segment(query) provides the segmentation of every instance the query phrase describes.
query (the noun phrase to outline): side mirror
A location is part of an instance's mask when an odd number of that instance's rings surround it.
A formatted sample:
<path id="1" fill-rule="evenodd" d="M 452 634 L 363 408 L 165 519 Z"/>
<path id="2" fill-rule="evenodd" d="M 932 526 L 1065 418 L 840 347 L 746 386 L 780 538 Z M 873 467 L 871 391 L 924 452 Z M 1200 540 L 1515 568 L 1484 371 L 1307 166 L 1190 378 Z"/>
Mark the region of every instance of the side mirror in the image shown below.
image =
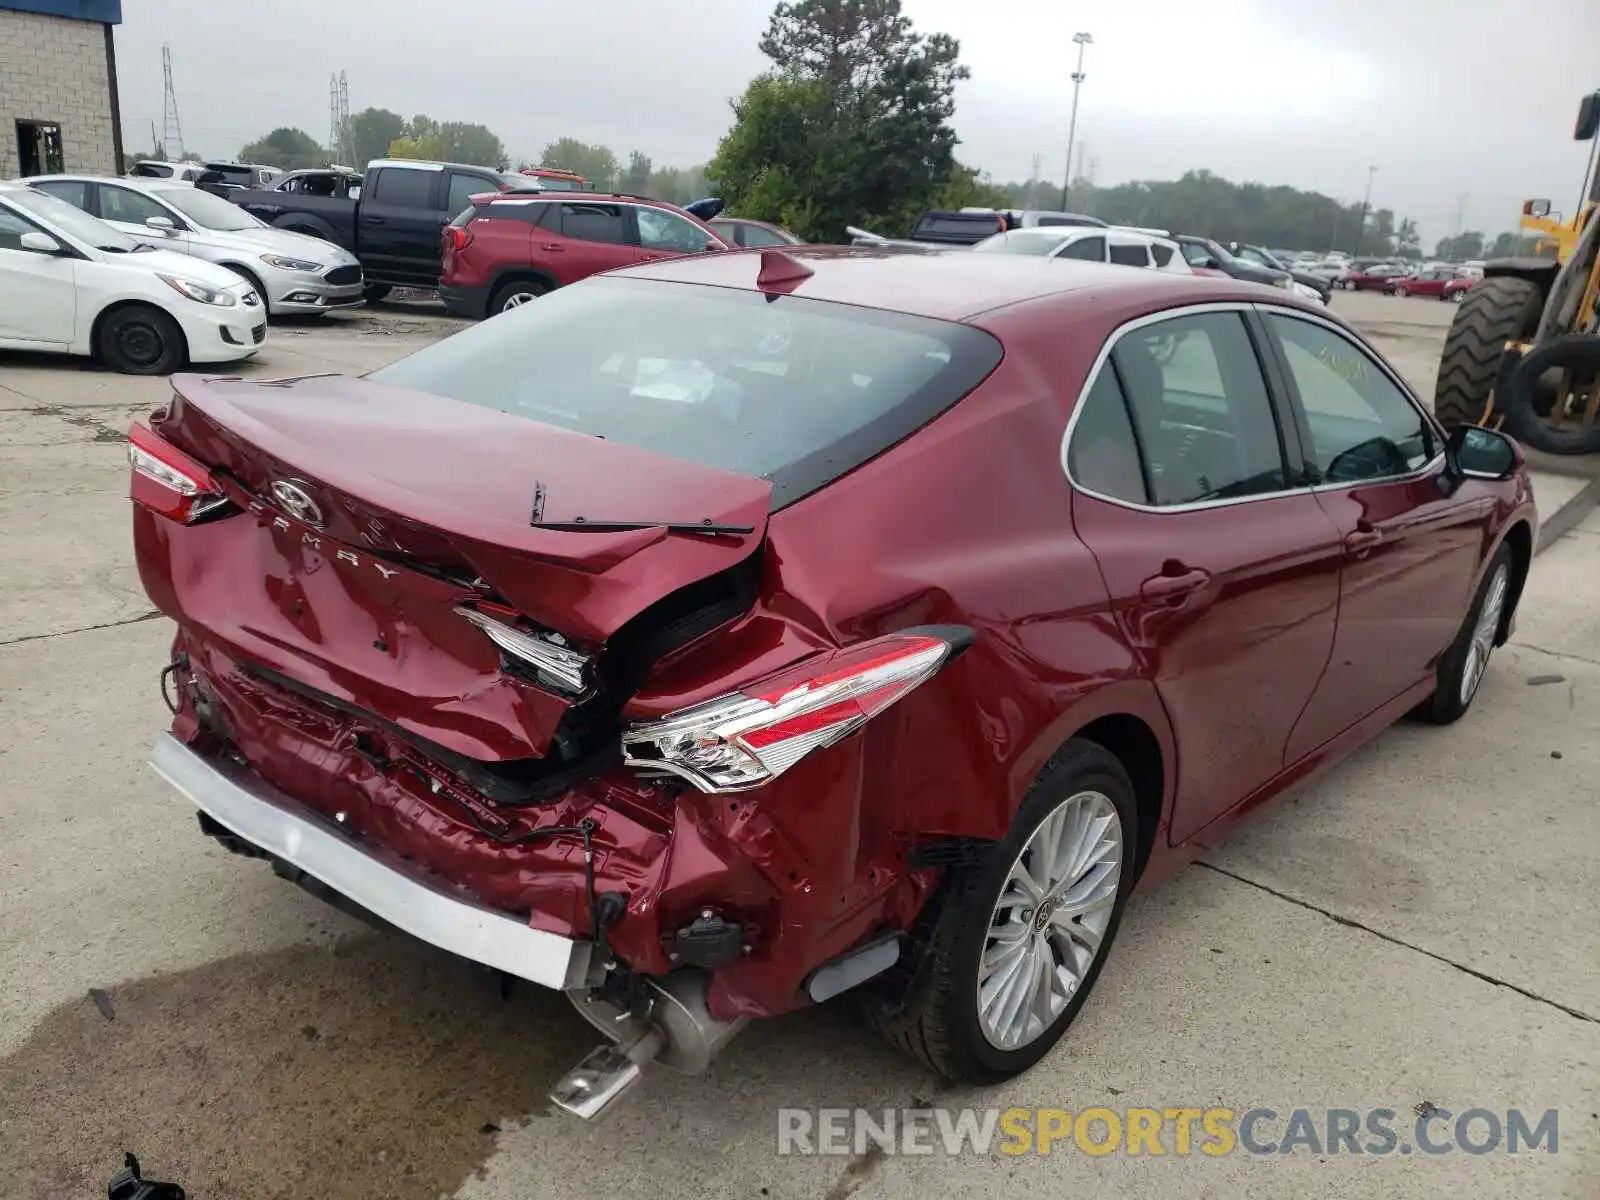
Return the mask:
<path id="1" fill-rule="evenodd" d="M 175 234 L 178 228 L 172 219 L 164 216 L 153 216 L 145 219 L 144 226 L 167 235 Z"/>
<path id="2" fill-rule="evenodd" d="M 1524 457 L 1518 444 L 1510 437 L 1498 431 L 1475 425 L 1460 425 L 1451 430 L 1445 444 L 1446 476 L 1456 484 L 1467 478 L 1503 480 L 1512 475 L 1523 463 Z"/>
<path id="3" fill-rule="evenodd" d="M 1539 218 L 1547 217 L 1551 210 L 1551 202 L 1547 199 L 1535 199 L 1526 201 L 1523 206 L 1524 215 Z"/>
<path id="4" fill-rule="evenodd" d="M 21 234 L 19 238 L 19 248 L 24 251 L 50 255 L 58 255 L 64 252 L 62 245 L 54 238 L 48 234 L 37 231 L 29 231 Z"/>

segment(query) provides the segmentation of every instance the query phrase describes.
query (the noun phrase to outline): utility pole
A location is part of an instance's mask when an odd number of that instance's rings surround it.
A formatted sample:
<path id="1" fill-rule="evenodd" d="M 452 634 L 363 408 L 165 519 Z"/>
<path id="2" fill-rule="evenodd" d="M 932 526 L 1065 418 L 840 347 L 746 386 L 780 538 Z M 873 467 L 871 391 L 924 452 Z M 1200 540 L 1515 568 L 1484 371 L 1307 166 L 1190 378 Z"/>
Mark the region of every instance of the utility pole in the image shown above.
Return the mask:
<path id="1" fill-rule="evenodd" d="M 1035 153 L 1032 158 L 1032 164 L 1026 193 L 1025 208 L 1037 208 L 1037 193 L 1041 177 L 1043 157 L 1040 153 Z"/>
<path id="2" fill-rule="evenodd" d="M 1355 255 L 1359 256 L 1362 251 L 1366 234 L 1367 221 L 1370 211 L 1370 200 L 1374 178 L 1379 166 L 1369 166 L 1369 175 L 1362 206 L 1360 224 L 1357 237 Z"/>
<path id="3" fill-rule="evenodd" d="M 162 52 L 164 89 L 163 110 L 163 154 L 168 161 L 181 161 L 185 152 L 177 101 L 175 94 L 170 46 L 163 44 Z"/>
<path id="4" fill-rule="evenodd" d="M 1074 34 L 1072 40 L 1078 47 L 1076 70 L 1072 73 L 1073 91 L 1069 128 L 1066 170 L 1062 192 L 1061 206 L 1063 211 L 1067 211 L 1071 184 L 1076 122 L 1080 87 L 1085 78 L 1083 63 L 1085 47 L 1094 41 L 1090 33 L 1081 31 Z"/>

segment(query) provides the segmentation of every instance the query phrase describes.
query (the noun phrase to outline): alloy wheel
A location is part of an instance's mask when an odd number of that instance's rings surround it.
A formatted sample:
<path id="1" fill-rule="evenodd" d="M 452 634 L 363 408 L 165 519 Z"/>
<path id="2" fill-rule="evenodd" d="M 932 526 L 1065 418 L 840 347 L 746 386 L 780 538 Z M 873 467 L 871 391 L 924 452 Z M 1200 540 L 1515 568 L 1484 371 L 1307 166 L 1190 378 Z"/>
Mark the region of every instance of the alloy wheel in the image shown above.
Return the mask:
<path id="1" fill-rule="evenodd" d="M 1498 633 L 1508 589 L 1508 567 L 1502 563 L 1493 576 L 1474 625 L 1463 668 L 1460 689 L 1460 698 L 1463 708 L 1471 702 L 1483 678 Z"/>
<path id="2" fill-rule="evenodd" d="M 508 311 L 538 299 L 537 293 L 529 291 L 517 291 L 507 296 L 503 302 L 501 311 Z"/>
<path id="3" fill-rule="evenodd" d="M 1092 789 L 1069 796 L 1040 822 L 1010 868 L 989 921 L 977 978 L 977 1012 L 983 1037 L 998 1050 L 1015 1051 L 1034 1042 L 1053 1026 L 1081 987 L 1100 951 L 1117 899 L 1125 848 L 1121 818 L 1109 797 Z"/>

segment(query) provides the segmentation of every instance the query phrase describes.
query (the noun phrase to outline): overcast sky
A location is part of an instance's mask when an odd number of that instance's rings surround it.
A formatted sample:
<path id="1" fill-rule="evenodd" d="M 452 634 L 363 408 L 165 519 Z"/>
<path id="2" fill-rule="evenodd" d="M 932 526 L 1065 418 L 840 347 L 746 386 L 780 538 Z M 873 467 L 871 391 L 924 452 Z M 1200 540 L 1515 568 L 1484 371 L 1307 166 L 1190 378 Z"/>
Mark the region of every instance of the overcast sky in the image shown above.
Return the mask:
<path id="1" fill-rule="evenodd" d="M 1025 180 L 1038 153 L 1045 179 L 1063 175 L 1075 30 L 1091 32 L 1078 118 L 1078 139 L 1099 183 L 1171 178 L 1201 166 L 1230 178 L 1285 183 L 1359 202 L 1374 164 L 1373 204 L 1419 220 L 1426 244 L 1448 232 L 1464 198 L 1466 227 L 1493 233 L 1514 226 L 1522 198 L 1548 195 L 1562 211 L 1574 207 L 1585 166 L 1585 148 L 1570 140 L 1579 98 L 1600 85 L 1600 5 L 1586 0 L 1063 0 L 904 0 L 918 30 L 956 35 L 973 78 L 959 88 L 955 121 L 962 159 L 1002 180 Z M 186 144 L 206 155 L 228 155 L 275 125 L 299 126 L 321 141 L 328 136 L 328 75 L 347 72 L 352 111 L 370 106 L 488 124 L 514 155 L 536 158 L 546 143 L 564 135 L 649 154 L 658 164 L 684 166 L 706 161 L 731 120 L 727 101 L 767 64 L 756 45 L 773 5 L 767 0 L 593 0 L 575 6 L 486 0 L 455 8 L 430 0 L 129 0 L 116 38 L 125 132 L 129 149 L 145 148 L 162 115 L 161 44 L 170 43 Z"/>

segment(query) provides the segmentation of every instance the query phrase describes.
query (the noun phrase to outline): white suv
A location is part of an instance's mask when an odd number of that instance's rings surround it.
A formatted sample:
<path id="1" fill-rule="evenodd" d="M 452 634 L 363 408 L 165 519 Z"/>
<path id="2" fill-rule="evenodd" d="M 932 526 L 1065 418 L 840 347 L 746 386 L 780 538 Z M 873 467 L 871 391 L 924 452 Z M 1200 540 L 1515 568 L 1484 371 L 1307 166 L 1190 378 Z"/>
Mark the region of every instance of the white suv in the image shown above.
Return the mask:
<path id="1" fill-rule="evenodd" d="M 0 183 L 0 350 L 29 350 L 95 356 L 119 372 L 144 375 L 170 374 L 187 363 L 229 362 L 255 355 L 266 338 L 266 314 L 260 297 L 249 283 L 221 266 L 139 242 L 58 198 L 15 184 Z"/>

